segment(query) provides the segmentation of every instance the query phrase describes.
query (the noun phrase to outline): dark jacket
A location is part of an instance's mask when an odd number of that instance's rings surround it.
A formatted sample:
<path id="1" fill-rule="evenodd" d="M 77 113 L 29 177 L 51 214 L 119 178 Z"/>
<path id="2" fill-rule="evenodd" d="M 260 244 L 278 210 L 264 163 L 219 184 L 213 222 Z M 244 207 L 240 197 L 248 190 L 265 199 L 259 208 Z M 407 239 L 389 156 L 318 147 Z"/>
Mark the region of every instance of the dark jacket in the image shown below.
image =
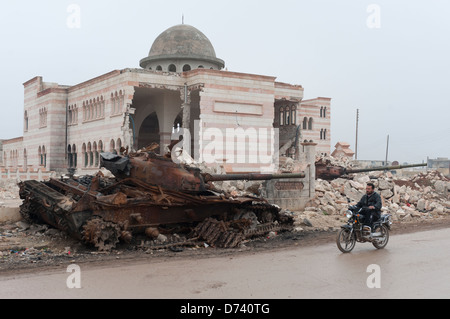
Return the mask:
<path id="1" fill-rule="evenodd" d="M 381 197 L 378 193 L 374 192 L 369 196 L 366 194 L 363 196 L 356 206 L 360 208 L 367 208 L 367 210 L 369 206 L 374 206 L 376 210 L 371 210 L 372 213 L 379 213 L 381 210 L 382 206 L 382 202 Z"/>

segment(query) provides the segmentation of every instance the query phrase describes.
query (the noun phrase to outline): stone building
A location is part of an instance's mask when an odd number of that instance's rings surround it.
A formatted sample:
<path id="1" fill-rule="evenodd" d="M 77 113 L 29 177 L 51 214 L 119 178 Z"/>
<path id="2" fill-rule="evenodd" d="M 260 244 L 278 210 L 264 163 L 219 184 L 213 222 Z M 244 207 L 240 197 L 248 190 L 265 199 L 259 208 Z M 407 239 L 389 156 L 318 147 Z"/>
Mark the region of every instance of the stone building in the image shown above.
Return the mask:
<path id="1" fill-rule="evenodd" d="M 303 101 L 304 90 L 302 86 L 277 82 L 275 77 L 224 71 L 225 62 L 217 57 L 213 45 L 202 32 L 191 26 L 183 24 L 165 30 L 154 42 L 148 55 L 140 61 L 141 68 L 130 68 L 112 71 L 81 83 L 71 86 L 45 82 L 40 75 L 24 83 L 23 137 L 4 141 L 1 159 L 1 177 L 18 177 L 22 179 L 44 179 L 49 177 L 51 172 L 66 173 L 68 168 L 74 168 L 78 174 L 95 173 L 99 165 L 99 153 L 109 151 L 118 153 L 125 148 L 135 150 L 157 142 L 161 154 L 171 142 L 179 140 L 182 134 L 185 149 L 189 149 L 192 157 L 208 164 L 223 164 L 228 172 L 259 172 L 273 169 L 273 158 L 278 148 L 290 141 L 295 141 L 287 151 L 289 156 L 299 158 L 302 151 L 301 142 L 317 143 L 317 152 L 330 155 L 330 98 L 320 98 Z"/>
<path id="2" fill-rule="evenodd" d="M 446 176 L 450 176 L 450 161 L 448 158 L 444 158 L 430 159 L 428 158 L 427 162 L 428 164 L 428 168 L 430 168 L 438 171 L 444 175 Z"/>

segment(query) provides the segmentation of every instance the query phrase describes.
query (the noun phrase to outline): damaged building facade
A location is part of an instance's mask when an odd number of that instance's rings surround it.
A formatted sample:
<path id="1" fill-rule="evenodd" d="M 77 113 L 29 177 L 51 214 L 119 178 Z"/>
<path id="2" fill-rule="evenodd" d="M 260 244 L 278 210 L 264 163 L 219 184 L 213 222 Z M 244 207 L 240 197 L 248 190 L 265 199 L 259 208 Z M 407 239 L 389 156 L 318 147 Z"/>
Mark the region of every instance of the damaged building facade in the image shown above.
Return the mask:
<path id="1" fill-rule="evenodd" d="M 305 147 L 310 152 L 329 155 L 331 135 L 330 125 L 331 99 L 323 98 L 303 100 L 304 90 L 302 86 L 276 82 L 276 77 L 225 71 L 225 62 L 217 57 L 213 46 L 206 36 L 196 28 L 183 24 L 166 29 L 153 43 L 149 55 L 141 60 L 139 69 L 132 68 L 113 71 L 73 86 L 45 82 L 40 75 L 24 83 L 24 112 L 23 137 L 3 141 L 3 150 L 1 158 L 1 178 L 46 179 L 54 173 L 66 173 L 70 167 L 78 174 L 91 174 L 98 171 L 100 152 L 120 153 L 127 149 L 134 151 L 152 144 L 159 144 L 159 154 L 165 154 L 168 145 L 178 140 L 191 141 L 190 145 L 183 144 L 195 161 L 204 162 L 208 165 L 221 165 L 226 173 L 257 172 L 269 172 L 274 170 L 274 157 L 280 147 L 281 155 L 300 160 L 315 156 L 306 155 Z"/>

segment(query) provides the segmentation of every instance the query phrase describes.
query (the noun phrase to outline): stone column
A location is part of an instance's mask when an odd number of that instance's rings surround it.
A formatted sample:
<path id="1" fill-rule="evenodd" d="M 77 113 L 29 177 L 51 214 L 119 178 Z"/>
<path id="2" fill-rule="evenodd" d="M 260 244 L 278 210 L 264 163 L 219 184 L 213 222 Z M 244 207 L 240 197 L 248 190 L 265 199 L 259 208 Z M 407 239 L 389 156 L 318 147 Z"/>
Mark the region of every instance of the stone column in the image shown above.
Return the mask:
<path id="1" fill-rule="evenodd" d="M 182 124 L 183 145 L 183 149 L 187 150 L 187 153 L 190 154 L 191 150 L 191 134 L 190 129 L 191 125 L 191 98 L 189 89 L 186 83 L 185 86 L 181 89 L 182 111 L 183 109 Z"/>
<path id="2" fill-rule="evenodd" d="M 191 99 L 190 92 L 187 85 L 186 85 L 181 89 L 180 93 L 182 102 L 183 118 L 182 116 L 183 123 L 182 128 L 185 129 L 190 129 L 191 111 Z"/>
<path id="3" fill-rule="evenodd" d="M 171 137 L 172 133 L 170 132 L 171 133 L 164 132 L 160 132 L 160 155 L 165 155 L 165 150 L 166 146 L 169 146 L 171 142 Z"/>
<path id="4" fill-rule="evenodd" d="M 315 195 L 315 186 L 316 172 L 315 161 L 316 149 L 317 143 L 311 142 L 303 142 L 305 143 L 301 143 L 305 157 L 305 161 L 308 166 L 307 170 L 308 174 L 307 175 L 309 187 L 309 197 L 310 199 L 314 197 Z"/>

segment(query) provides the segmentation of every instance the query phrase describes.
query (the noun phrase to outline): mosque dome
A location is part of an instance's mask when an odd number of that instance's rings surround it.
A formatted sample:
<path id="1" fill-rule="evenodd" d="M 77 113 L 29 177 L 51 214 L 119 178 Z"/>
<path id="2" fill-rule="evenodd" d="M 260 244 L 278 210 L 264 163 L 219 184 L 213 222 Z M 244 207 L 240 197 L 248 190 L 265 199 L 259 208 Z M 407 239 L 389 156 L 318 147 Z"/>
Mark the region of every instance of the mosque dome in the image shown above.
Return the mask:
<path id="1" fill-rule="evenodd" d="M 194 27 L 186 24 L 181 24 L 169 28 L 157 37 L 152 46 L 148 56 L 140 61 L 140 66 L 145 69 L 160 71 L 175 72 L 181 72 L 199 68 L 222 69 L 225 64 L 223 60 L 217 58 L 214 48 L 208 38 L 200 31 Z"/>

